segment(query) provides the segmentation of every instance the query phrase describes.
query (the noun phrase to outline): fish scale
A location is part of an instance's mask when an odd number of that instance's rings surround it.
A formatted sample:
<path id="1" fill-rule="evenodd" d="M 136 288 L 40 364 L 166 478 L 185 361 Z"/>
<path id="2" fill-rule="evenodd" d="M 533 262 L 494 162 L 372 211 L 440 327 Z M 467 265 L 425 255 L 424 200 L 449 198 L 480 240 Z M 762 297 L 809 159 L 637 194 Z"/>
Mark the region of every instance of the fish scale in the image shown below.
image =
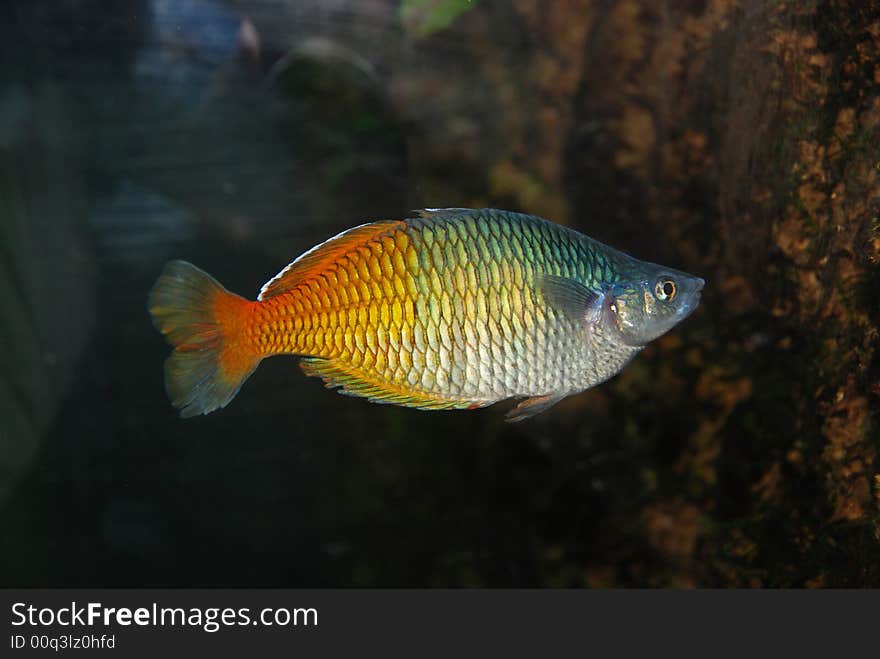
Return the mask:
<path id="1" fill-rule="evenodd" d="M 449 220 L 426 218 L 389 230 L 407 237 L 378 236 L 329 269 L 328 273 L 275 299 L 290 314 L 304 308 L 311 311 L 306 332 L 291 336 L 270 322 L 258 329 L 268 357 L 284 345 L 285 351 L 324 358 L 339 358 L 352 367 L 370 367 L 382 379 L 411 386 L 416 394 L 466 397 L 481 401 L 528 394 L 536 387 L 548 387 L 547 366 L 539 362 L 524 371 L 510 360 L 517 358 L 524 344 L 531 345 L 534 356 L 550 354 L 566 345 L 563 323 L 553 314 L 542 314 L 537 297 L 527 290 L 525 276 L 539 269 L 569 275 L 575 265 L 567 261 L 576 250 L 560 248 L 568 236 L 559 229 L 522 222 L 506 231 L 492 215 L 448 227 Z M 403 359 L 403 316 L 389 316 L 394 304 L 416 309 L 416 316 L 407 321 L 415 339 L 410 360 Z M 345 289 L 347 299 L 359 298 L 360 323 L 339 322 L 340 314 L 329 313 L 340 309 L 338 287 Z M 439 357 L 440 344 L 451 346 L 458 359 L 472 365 L 464 379 Z M 472 284 L 447 322 L 441 308 L 453 306 L 447 291 L 461 292 L 461 277 L 455 274 L 460 267 Z M 500 276 L 499 259 L 525 261 L 514 272 L 524 273 L 511 279 Z M 501 307 L 519 310 L 512 324 L 502 324 Z M 458 245 L 470 241 L 472 248 L 465 261 Z M 336 334 L 340 329 L 342 341 L 324 342 L 325 335 Z M 452 329 L 454 322 L 464 329 L 464 337 Z M 566 379 L 568 369 L 561 370 L 556 379 Z M 521 240 L 515 229 L 524 229 L 526 241 Z M 366 346 L 366 350 L 350 350 L 352 345 Z M 404 287 L 392 285 L 394 278 L 404 283 Z M 401 296 L 401 289 L 417 293 Z M 416 261 L 419 265 L 415 273 L 410 265 Z M 531 237 L 535 245 L 523 245 Z M 496 259 L 486 264 L 487 254 Z M 401 258 L 388 257 L 402 251 Z"/>
<path id="2" fill-rule="evenodd" d="M 186 262 L 171 262 L 151 293 L 150 309 L 155 323 L 176 347 L 166 366 L 166 387 L 183 415 L 206 413 L 228 403 L 261 359 L 279 354 L 301 355 L 303 370 L 345 393 L 423 409 L 477 407 L 512 397 L 529 397 L 513 415 L 518 419 L 540 411 L 566 395 L 592 386 L 617 373 L 646 342 L 680 320 L 695 307 L 703 281 L 680 272 L 641 262 L 572 230 L 533 216 L 495 210 L 446 209 L 399 221 L 379 221 L 350 229 L 303 254 L 264 286 L 256 303 L 230 294 L 206 274 Z M 639 325 L 637 312 L 646 314 L 650 293 L 646 287 L 661 273 L 677 278 L 690 295 Z"/>

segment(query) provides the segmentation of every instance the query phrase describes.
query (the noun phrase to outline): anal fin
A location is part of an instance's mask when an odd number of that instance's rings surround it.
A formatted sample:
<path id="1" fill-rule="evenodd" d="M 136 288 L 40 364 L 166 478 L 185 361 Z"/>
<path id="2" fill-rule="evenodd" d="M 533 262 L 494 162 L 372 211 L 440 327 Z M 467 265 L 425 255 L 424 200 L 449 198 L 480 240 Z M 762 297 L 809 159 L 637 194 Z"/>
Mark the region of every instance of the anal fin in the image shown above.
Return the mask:
<path id="1" fill-rule="evenodd" d="M 568 395 L 568 392 L 553 392 L 549 394 L 529 398 L 522 401 L 515 407 L 506 414 L 506 421 L 513 423 L 527 419 L 550 408 Z"/>
<path id="2" fill-rule="evenodd" d="M 421 409 L 457 409 L 481 407 L 491 402 L 469 400 L 440 396 L 426 392 L 415 391 L 407 386 L 402 386 L 384 379 L 379 376 L 332 359 L 310 357 L 301 359 L 300 365 L 306 375 L 320 377 L 328 388 L 338 387 L 340 392 L 347 395 L 363 397 L 375 403 L 393 404 Z"/>

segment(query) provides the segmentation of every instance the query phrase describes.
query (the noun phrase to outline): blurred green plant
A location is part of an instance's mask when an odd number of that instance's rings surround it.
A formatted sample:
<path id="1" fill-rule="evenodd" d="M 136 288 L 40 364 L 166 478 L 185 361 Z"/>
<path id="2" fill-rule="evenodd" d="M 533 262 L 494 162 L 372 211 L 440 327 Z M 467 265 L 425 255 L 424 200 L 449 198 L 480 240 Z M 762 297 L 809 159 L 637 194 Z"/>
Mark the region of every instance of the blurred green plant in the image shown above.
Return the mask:
<path id="1" fill-rule="evenodd" d="M 407 32 L 423 38 L 447 27 L 460 15 L 477 5 L 478 0 L 402 0 L 398 12 L 400 18 Z"/>

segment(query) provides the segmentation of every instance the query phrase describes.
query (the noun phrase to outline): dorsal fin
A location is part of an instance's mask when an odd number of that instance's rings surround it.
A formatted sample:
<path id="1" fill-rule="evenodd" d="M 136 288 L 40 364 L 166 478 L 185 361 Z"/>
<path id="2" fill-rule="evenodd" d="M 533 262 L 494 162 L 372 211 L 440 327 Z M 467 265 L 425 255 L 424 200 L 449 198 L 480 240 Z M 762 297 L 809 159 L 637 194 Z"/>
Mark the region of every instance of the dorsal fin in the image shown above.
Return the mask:
<path id="1" fill-rule="evenodd" d="M 298 257 L 271 279 L 261 289 L 257 300 L 263 300 L 287 292 L 299 284 L 311 274 L 320 272 L 335 261 L 342 255 L 368 242 L 372 239 L 396 228 L 402 228 L 407 223 L 397 220 L 386 220 L 360 225 L 349 229 L 315 246 Z"/>
<path id="2" fill-rule="evenodd" d="M 419 217 L 426 218 L 459 215 L 466 213 L 474 213 L 475 209 L 455 207 L 448 208 L 427 208 L 414 211 Z"/>

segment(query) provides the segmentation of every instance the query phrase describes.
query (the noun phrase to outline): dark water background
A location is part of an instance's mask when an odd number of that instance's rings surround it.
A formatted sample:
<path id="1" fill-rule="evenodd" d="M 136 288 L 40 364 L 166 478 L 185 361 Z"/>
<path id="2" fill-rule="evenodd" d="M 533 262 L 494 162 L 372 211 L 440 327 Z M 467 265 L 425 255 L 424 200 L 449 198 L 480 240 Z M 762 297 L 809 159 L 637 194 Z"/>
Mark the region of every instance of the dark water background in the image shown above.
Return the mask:
<path id="1" fill-rule="evenodd" d="M 875 2 L 743 2 L 363 0 L 23 0 L 0 5 L 0 584 L 7 586 L 880 586 L 880 512 L 878 314 L 880 247 L 880 5 Z M 700 275 L 708 281 L 701 310 L 638 357 L 618 378 L 522 425 L 503 423 L 504 406 L 471 412 L 426 413 L 341 397 L 302 375 L 292 357 L 265 361 L 227 410 L 180 421 L 164 396 L 161 365 L 169 350 L 148 321 L 145 297 L 166 259 L 183 257 L 210 272 L 230 289 L 248 296 L 302 251 L 347 227 L 373 219 L 402 217 L 424 206 L 492 206 L 542 214 L 641 257 Z"/>

